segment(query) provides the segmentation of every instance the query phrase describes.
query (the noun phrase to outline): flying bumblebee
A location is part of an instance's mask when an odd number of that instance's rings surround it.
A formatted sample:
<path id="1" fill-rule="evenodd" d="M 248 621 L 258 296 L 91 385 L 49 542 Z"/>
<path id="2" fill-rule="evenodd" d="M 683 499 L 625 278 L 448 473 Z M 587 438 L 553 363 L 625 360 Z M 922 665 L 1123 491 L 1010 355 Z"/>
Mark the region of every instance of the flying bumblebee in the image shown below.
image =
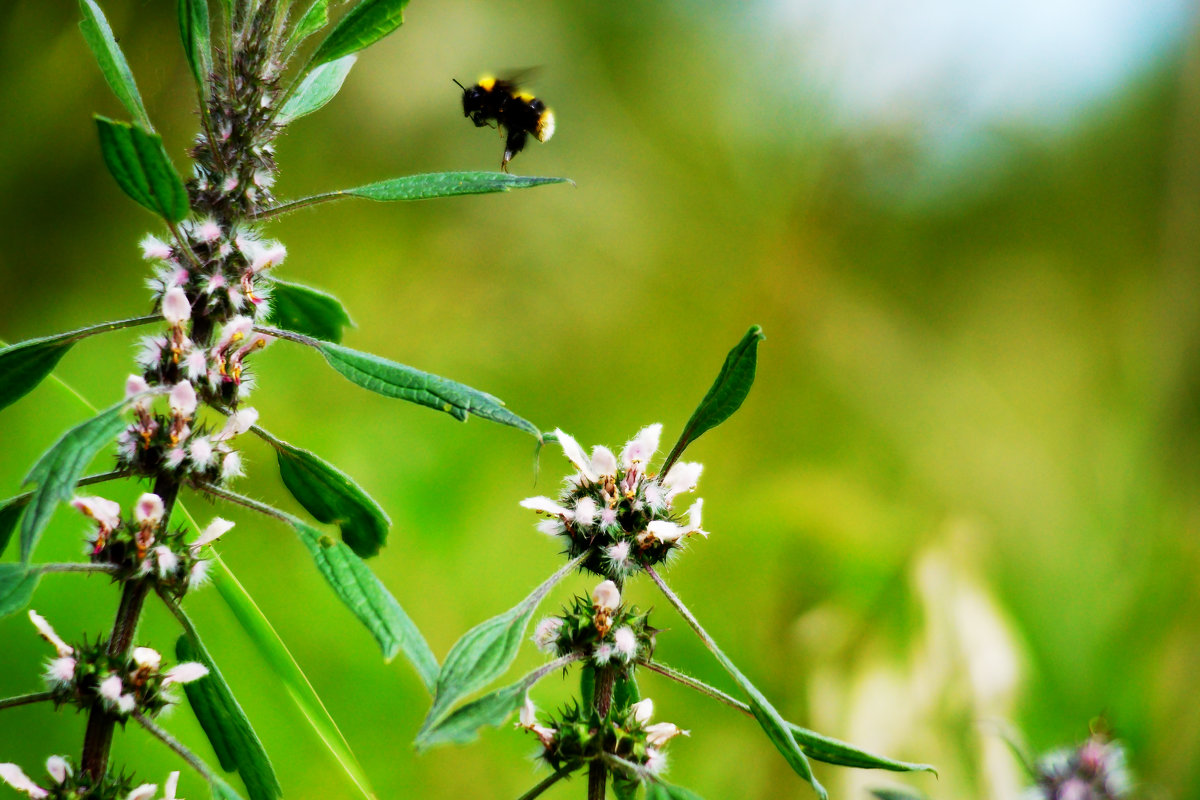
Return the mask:
<path id="1" fill-rule="evenodd" d="M 555 130 L 554 114 L 542 101 L 519 88 L 517 78 L 498 79 L 489 76 L 481 78 L 474 86 L 467 87 L 453 80 L 463 91 L 462 103 L 465 116 L 470 118 L 477 127 L 492 126 L 493 121 L 506 137 L 505 150 L 502 161 L 502 170 L 508 173 L 508 165 L 512 158 L 523 149 L 530 133 L 541 142 L 549 141 Z"/>

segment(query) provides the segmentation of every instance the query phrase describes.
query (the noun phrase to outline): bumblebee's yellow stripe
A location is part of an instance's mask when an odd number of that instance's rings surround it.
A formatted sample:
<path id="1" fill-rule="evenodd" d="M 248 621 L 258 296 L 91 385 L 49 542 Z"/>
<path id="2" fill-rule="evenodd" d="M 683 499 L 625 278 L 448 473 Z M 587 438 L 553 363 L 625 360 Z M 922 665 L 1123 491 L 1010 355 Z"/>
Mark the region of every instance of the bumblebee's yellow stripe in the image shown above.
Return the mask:
<path id="1" fill-rule="evenodd" d="M 484 76 L 478 81 L 478 85 L 486 91 L 492 91 L 496 82 L 496 78 L 489 76 Z"/>

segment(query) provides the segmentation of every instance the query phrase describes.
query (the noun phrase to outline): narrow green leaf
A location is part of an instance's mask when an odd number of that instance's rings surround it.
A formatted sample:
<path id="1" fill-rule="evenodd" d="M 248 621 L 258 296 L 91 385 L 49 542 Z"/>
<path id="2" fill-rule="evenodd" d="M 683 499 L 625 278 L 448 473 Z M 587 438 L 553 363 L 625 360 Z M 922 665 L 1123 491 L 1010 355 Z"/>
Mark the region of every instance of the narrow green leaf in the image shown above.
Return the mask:
<path id="1" fill-rule="evenodd" d="M 515 684 L 494 691 L 460 707 L 446 717 L 440 722 L 422 733 L 417 740 L 417 747 L 421 750 L 444 744 L 464 744 L 477 740 L 480 728 L 486 726 L 499 727 L 522 705 L 527 688 L 523 680 Z"/>
<path id="2" fill-rule="evenodd" d="M 265 749 L 216 664 L 198 638 L 185 635 L 176 640 L 176 656 L 181 661 L 198 661 L 208 667 L 209 673 L 205 678 L 184 684 L 183 688 L 196 717 L 213 747 L 222 768 L 228 772 L 239 772 L 251 800 L 271 800 L 283 794 Z"/>
<path id="3" fill-rule="evenodd" d="M 189 209 L 187 193 L 182 180 L 164 149 L 161 137 L 136 124 L 115 121 L 96 115 L 102 155 L 110 172 L 123 191 L 141 205 L 161 216 L 169 222 L 176 223 L 187 217 Z"/>
<path id="4" fill-rule="evenodd" d="M 700 796 L 693 792 L 685 788 L 660 782 L 647 784 L 646 800 L 703 800 Z"/>
<path id="5" fill-rule="evenodd" d="M 213 556 L 213 584 L 260 654 L 270 666 L 308 722 L 337 761 L 341 768 L 366 798 L 373 800 L 375 796 L 366 775 L 335 722 L 290 652 L 261 610 L 219 556 Z"/>
<path id="6" fill-rule="evenodd" d="M 318 66 L 308 74 L 284 105 L 277 118 L 278 123 L 286 124 L 316 111 L 326 105 L 336 95 L 357 59 L 356 55 L 348 55 Z"/>
<path id="7" fill-rule="evenodd" d="M 32 597 L 40 579 L 40 572 L 21 563 L 0 563 L 0 619 L 25 607 Z"/>
<path id="8" fill-rule="evenodd" d="M 210 789 L 214 800 L 244 800 L 228 783 L 218 777 L 214 776 L 210 784 Z"/>
<path id="9" fill-rule="evenodd" d="M 870 790 L 872 795 L 879 800 L 926 800 L 926 796 L 920 793 L 913 791 L 890 788 L 879 788 Z"/>
<path id="10" fill-rule="evenodd" d="M 325 27 L 328 23 L 328 0 L 315 0 L 295 26 L 288 40 L 287 49 L 293 49 L 314 33 Z"/>
<path id="11" fill-rule="evenodd" d="M 24 484 L 36 483 L 36 489 L 22 520 L 21 533 L 21 560 L 27 563 L 58 503 L 69 498 L 87 465 L 105 445 L 110 444 L 126 426 L 121 414 L 126 403 L 121 402 L 69 430 L 43 455 L 26 476 Z"/>
<path id="12" fill-rule="evenodd" d="M 317 347 L 332 367 L 354 383 L 369 390 L 386 396 L 405 400 L 442 411 L 463 422 L 472 415 L 517 428 L 541 440 L 541 432 L 531 423 L 507 410 L 498 398 L 460 383 L 373 355 L 359 352 L 336 344 L 321 342 Z"/>
<path id="13" fill-rule="evenodd" d="M 105 79 L 117 97 L 133 118 L 149 129 L 153 129 L 129 66 L 101 9 L 93 0 L 80 0 L 79 5 L 84 17 L 79 24 L 86 42 L 96 58 Z"/>
<path id="14" fill-rule="evenodd" d="M 663 465 L 662 472 L 668 471 L 688 445 L 705 432 L 727 420 L 742 404 L 749 392 L 755 378 L 758 343 L 765 338 L 760 327 L 755 324 L 729 353 L 715 381 L 692 415 Z"/>
<path id="15" fill-rule="evenodd" d="M 456 642 L 447 656 L 438 676 L 434 702 L 416 739 L 417 748 L 424 748 L 424 738 L 446 718 L 451 708 L 460 700 L 488 684 L 506 671 L 514 659 L 532 614 L 549 591 L 588 555 L 584 554 L 558 570 L 515 607 L 474 627 Z"/>
<path id="16" fill-rule="evenodd" d="M 353 325 L 348 313 L 337 298 L 319 290 L 298 284 L 274 280 L 271 289 L 271 310 L 266 322 L 276 327 L 313 337 L 324 341 L 341 342 L 344 328 Z"/>
<path id="17" fill-rule="evenodd" d="M 178 15 L 181 38 L 188 63 L 197 85 L 203 87 L 212 69 L 212 63 L 209 14 L 207 0 L 178 0 Z"/>
<path id="18" fill-rule="evenodd" d="M 370 46 L 398 28 L 403 22 L 403 10 L 409 0 L 360 0 L 337 24 L 317 49 L 310 62 L 314 67 L 340 58 Z"/>
<path id="19" fill-rule="evenodd" d="M 387 537 L 390 521 L 383 509 L 348 476 L 310 452 L 271 437 L 269 440 L 276 449 L 281 478 L 291 494 L 315 518 L 322 523 L 339 525 L 343 539 L 353 552 L 364 559 L 378 554 Z"/>
<path id="20" fill-rule="evenodd" d="M 0 556 L 2 556 L 28 502 L 27 496 L 19 496 L 3 501 L 0 505 Z"/>
<path id="21" fill-rule="evenodd" d="M 293 519 L 291 524 L 313 557 L 319 570 L 336 594 L 367 628 L 379 643 L 386 659 L 391 660 L 400 650 L 404 651 L 428 689 L 432 692 L 436 685 L 438 666 L 436 659 L 422 635 L 390 593 L 359 557 L 343 543 L 338 542 L 299 520 Z"/>
<path id="22" fill-rule="evenodd" d="M 57 364 L 76 340 L 68 333 L 21 342 L 0 349 L 0 409 L 5 408 L 32 390 L 53 371 Z"/>
<path id="23" fill-rule="evenodd" d="M 874 754 L 837 739 L 820 734 L 790 722 L 785 723 L 793 737 L 804 751 L 806 755 L 815 760 L 839 766 L 863 769 L 878 769 L 897 772 L 913 772 L 922 771 L 937 774 L 937 770 L 932 765 L 901 761 Z"/>
<path id="24" fill-rule="evenodd" d="M 543 185 L 569 182 L 566 178 L 522 176 L 491 172 L 447 172 L 412 175 L 377 182 L 345 190 L 338 193 L 379 201 L 410 201 L 452 196 L 491 193 Z"/>

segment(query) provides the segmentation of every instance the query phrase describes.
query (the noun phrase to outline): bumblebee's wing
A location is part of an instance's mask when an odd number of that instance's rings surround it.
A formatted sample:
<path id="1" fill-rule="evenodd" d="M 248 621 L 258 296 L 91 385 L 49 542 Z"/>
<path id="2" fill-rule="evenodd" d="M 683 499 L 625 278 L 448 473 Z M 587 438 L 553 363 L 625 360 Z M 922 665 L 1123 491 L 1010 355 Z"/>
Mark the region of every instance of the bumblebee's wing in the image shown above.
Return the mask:
<path id="1" fill-rule="evenodd" d="M 534 66 L 518 69 L 510 69 L 502 71 L 498 74 L 498 84 L 505 84 L 508 88 L 515 89 L 519 89 L 537 77 L 543 69 L 539 66 Z"/>

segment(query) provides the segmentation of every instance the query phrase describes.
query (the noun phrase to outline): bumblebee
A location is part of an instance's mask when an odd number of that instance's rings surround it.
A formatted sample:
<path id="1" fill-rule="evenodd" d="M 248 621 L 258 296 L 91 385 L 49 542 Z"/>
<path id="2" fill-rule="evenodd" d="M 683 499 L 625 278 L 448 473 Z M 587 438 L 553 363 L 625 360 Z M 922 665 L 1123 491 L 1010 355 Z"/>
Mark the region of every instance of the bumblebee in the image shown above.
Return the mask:
<path id="1" fill-rule="evenodd" d="M 465 116 L 470 118 L 477 127 L 498 127 L 506 137 L 505 150 L 502 161 L 502 170 L 508 173 L 508 165 L 512 158 L 524 148 L 530 133 L 540 142 L 548 141 L 555 131 L 555 120 L 552 111 L 540 100 L 519 88 L 516 78 L 498 79 L 489 76 L 481 78 L 478 83 L 469 88 L 454 80 L 463 91 L 462 103 Z"/>

